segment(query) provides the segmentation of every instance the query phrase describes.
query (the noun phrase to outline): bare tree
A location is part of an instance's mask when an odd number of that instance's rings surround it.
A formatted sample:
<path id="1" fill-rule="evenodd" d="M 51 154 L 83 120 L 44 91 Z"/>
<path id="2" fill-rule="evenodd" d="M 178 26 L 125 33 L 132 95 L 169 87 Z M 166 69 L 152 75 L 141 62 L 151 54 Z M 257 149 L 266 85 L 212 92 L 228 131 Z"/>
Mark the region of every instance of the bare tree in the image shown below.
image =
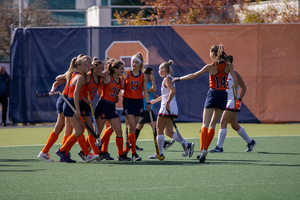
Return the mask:
<path id="1" fill-rule="evenodd" d="M 12 0 L 5 0 L 0 2 L 0 54 L 8 56 L 10 55 L 11 28 L 11 24 L 18 28 L 19 24 L 19 4 Z M 28 6 L 24 9 L 21 18 L 23 27 L 32 27 L 55 26 L 62 26 L 63 22 L 58 19 L 53 17 L 50 12 L 45 11 L 47 8 L 47 4 L 42 0 L 33 0 L 26 2 Z"/>

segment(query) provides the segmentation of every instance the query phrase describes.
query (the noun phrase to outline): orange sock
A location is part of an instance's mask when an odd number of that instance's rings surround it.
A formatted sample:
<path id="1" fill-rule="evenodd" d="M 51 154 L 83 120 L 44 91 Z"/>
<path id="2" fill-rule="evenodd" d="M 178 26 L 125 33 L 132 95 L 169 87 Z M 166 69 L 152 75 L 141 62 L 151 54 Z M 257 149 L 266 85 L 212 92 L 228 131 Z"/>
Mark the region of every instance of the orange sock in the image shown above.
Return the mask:
<path id="1" fill-rule="evenodd" d="M 129 133 L 128 138 L 129 136 L 130 141 L 129 139 L 130 143 L 128 144 L 132 145 L 131 150 L 131 154 L 135 154 L 136 152 L 136 138 L 135 133 Z"/>
<path id="2" fill-rule="evenodd" d="M 116 141 L 115 139 L 118 153 L 119 156 L 123 155 L 123 137 L 119 138 L 120 137 L 116 137 Z"/>
<path id="3" fill-rule="evenodd" d="M 100 154 L 100 152 L 99 148 L 95 145 L 96 141 L 96 138 L 92 135 L 88 135 L 88 139 L 86 140 L 90 143 L 89 144 L 93 150 L 95 154 Z"/>
<path id="4" fill-rule="evenodd" d="M 200 146 L 201 144 L 200 149 L 200 151 L 202 151 L 204 147 L 205 148 L 206 147 L 208 138 L 208 129 L 206 127 L 202 127 L 200 134 Z"/>
<path id="5" fill-rule="evenodd" d="M 206 145 L 208 146 L 204 147 L 204 149 L 205 147 L 207 151 L 208 149 L 208 148 L 212 141 L 215 134 L 215 129 L 209 129 L 208 132 L 208 140 Z"/>
<path id="6" fill-rule="evenodd" d="M 48 138 L 46 143 L 42 151 L 42 153 L 48 153 L 50 149 L 57 140 L 58 139 L 58 135 L 53 131 L 52 131 Z"/>
<path id="7" fill-rule="evenodd" d="M 62 140 L 62 144 L 66 144 L 65 143 L 67 140 L 69 136 L 66 136 L 64 135 Z"/>
<path id="8" fill-rule="evenodd" d="M 107 128 L 104 132 L 102 137 L 101 138 L 102 148 L 102 152 L 105 153 L 108 151 L 108 147 L 110 138 L 113 132 L 110 128 Z"/>
<path id="9" fill-rule="evenodd" d="M 64 152 L 65 151 L 67 152 L 68 149 L 68 152 L 77 141 L 77 137 L 73 134 L 69 136 L 65 143 L 60 149 L 60 151 Z"/>
<path id="10" fill-rule="evenodd" d="M 125 142 L 124 152 L 127 153 L 129 152 L 129 148 L 128 148 L 126 143 Z M 130 146 L 130 138 L 128 133 L 128 142 Z"/>
<path id="11" fill-rule="evenodd" d="M 85 156 L 86 156 L 90 153 L 87 147 L 85 138 L 84 134 L 81 134 L 77 139 L 78 142 Z"/>

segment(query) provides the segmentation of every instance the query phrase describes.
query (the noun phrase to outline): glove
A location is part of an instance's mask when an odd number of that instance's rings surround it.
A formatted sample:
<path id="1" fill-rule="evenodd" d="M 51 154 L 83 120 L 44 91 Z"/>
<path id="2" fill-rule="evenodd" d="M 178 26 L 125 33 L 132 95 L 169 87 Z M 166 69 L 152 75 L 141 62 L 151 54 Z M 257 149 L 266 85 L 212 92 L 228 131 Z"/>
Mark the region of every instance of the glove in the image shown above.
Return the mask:
<path id="1" fill-rule="evenodd" d="M 179 82 L 180 81 L 180 77 L 177 77 L 173 79 L 172 82 L 172 83 Z"/>
<path id="2" fill-rule="evenodd" d="M 242 101 L 238 100 L 236 102 L 236 109 L 239 109 L 241 106 L 241 102 Z"/>

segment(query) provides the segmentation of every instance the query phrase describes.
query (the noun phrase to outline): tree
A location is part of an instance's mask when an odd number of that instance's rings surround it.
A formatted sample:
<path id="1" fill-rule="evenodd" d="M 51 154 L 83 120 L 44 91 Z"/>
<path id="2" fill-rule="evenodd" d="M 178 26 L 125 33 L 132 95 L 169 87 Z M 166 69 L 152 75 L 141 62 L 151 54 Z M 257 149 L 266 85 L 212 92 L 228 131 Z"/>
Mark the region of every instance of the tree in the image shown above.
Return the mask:
<path id="1" fill-rule="evenodd" d="M 0 19 L 0 54 L 8 56 L 10 55 L 11 28 L 11 25 L 18 27 L 19 23 L 19 4 L 13 3 L 16 1 L 10 0 L 0 1 L 0 14 L 1 12 Z M 26 2 L 28 5 L 23 11 L 21 18 L 23 27 L 32 27 L 51 26 L 59 26 L 63 23 L 61 21 L 51 16 L 51 12 L 41 11 L 47 7 L 46 3 L 42 0 L 30 0 L 30 3 Z"/>

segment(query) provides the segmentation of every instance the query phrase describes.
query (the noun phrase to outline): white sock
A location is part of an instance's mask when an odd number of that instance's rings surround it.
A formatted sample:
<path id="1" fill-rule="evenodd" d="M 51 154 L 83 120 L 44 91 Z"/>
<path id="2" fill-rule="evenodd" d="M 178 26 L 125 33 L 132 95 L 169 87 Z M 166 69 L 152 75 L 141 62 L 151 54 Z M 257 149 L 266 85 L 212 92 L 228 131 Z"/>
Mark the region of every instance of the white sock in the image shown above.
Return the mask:
<path id="1" fill-rule="evenodd" d="M 219 130 L 218 139 L 217 146 L 220 148 L 222 148 L 224 142 L 227 134 L 227 129 L 221 129 Z"/>
<path id="2" fill-rule="evenodd" d="M 163 149 L 165 140 L 165 136 L 163 135 L 157 135 L 157 141 L 159 149 L 160 154 L 163 154 Z"/>
<path id="3" fill-rule="evenodd" d="M 240 126 L 240 128 L 237 132 L 246 142 L 247 144 L 251 142 L 252 140 L 247 134 L 245 130 L 244 131 L 243 127 Z"/>
<path id="4" fill-rule="evenodd" d="M 176 131 L 173 135 L 172 139 L 173 139 L 177 142 L 181 143 L 181 142 L 178 136 L 177 132 Z M 186 148 L 188 145 L 188 143 L 182 136 L 182 141 L 184 144 Z"/>

